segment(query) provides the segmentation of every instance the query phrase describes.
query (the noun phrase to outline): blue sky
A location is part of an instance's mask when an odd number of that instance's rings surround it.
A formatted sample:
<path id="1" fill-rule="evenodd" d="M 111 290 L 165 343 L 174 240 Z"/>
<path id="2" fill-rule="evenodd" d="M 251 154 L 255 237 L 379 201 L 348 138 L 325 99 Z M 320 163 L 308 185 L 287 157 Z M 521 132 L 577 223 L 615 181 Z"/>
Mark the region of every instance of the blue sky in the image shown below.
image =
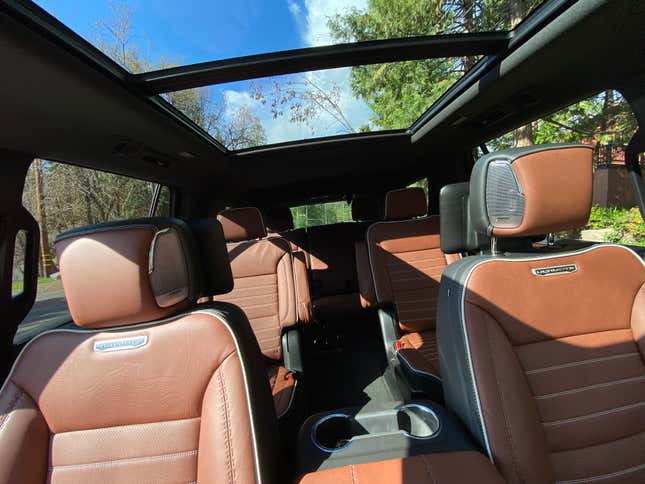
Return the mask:
<path id="1" fill-rule="evenodd" d="M 180 1 L 128 0 L 128 4 L 133 13 L 132 22 L 133 42 L 150 61 L 155 62 L 161 58 L 177 64 L 186 64 L 289 49 L 326 45 L 333 43 L 327 28 L 328 17 L 337 13 L 343 13 L 352 7 L 365 8 L 368 0 L 250 0 L 206 1 L 184 0 Z M 268 108 L 255 101 L 250 94 L 248 81 L 210 87 L 213 97 L 225 100 L 229 113 L 243 105 L 260 117 L 269 143 L 333 135 L 344 131 L 330 116 L 322 115 L 308 126 L 290 122 L 285 116 L 274 119 Z M 96 20 L 112 18 L 112 0 L 63 1 L 37 0 L 38 4 L 90 42 L 101 36 Z M 353 95 L 349 86 L 349 69 L 335 69 L 304 74 L 323 87 L 338 86 L 340 90 L 340 104 L 344 114 L 356 129 L 369 121 L 371 111 L 365 103 Z"/>

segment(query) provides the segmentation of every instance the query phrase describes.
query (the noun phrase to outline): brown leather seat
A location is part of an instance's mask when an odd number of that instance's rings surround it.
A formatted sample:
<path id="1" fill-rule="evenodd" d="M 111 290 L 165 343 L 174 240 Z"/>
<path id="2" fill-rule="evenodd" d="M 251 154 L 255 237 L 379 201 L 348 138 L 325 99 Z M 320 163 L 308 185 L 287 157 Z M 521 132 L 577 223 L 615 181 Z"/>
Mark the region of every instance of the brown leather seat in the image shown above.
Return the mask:
<path id="1" fill-rule="evenodd" d="M 384 334 L 387 352 L 392 352 L 396 343 L 398 356 L 408 371 L 426 376 L 438 381 L 440 377 L 435 329 L 436 308 L 440 277 L 445 267 L 459 258 L 458 254 L 446 254 L 440 249 L 439 217 L 434 216 L 426 217 L 427 205 L 424 191 L 420 188 L 407 188 L 387 192 L 385 206 L 385 220 L 371 225 L 367 232 L 367 243 L 377 303 L 381 307 L 393 307 L 398 328 L 392 335 Z"/>
<path id="2" fill-rule="evenodd" d="M 308 267 L 309 261 L 307 250 L 308 242 L 305 228 L 294 229 L 293 217 L 291 211 L 288 207 L 273 207 L 265 212 L 264 220 L 269 237 L 279 236 L 289 241 L 292 249 L 293 263 L 298 313 L 298 320 L 302 323 L 310 323 L 313 319 L 313 311 L 310 292 Z"/>
<path id="3" fill-rule="evenodd" d="M 298 319 L 295 282 L 292 257 L 292 249 L 288 240 L 278 236 L 267 237 L 264 221 L 258 209 L 251 207 L 229 209 L 221 212 L 217 217 L 223 228 L 234 281 L 234 289 L 228 294 L 215 296 L 212 300 L 229 302 L 238 306 L 245 312 L 258 341 L 260 348 L 266 359 L 267 379 L 270 381 L 278 418 L 284 416 L 290 410 L 298 382 L 283 364 L 283 348 L 282 339 L 284 330 L 296 326 Z"/>
<path id="4" fill-rule="evenodd" d="M 192 236 L 186 225 L 177 220 L 156 218 L 98 225 L 63 233 L 57 239 L 56 245 L 63 285 L 71 314 L 79 329 L 47 331 L 29 342 L 18 357 L 0 393 L 0 483 L 79 482 L 221 482 L 224 475 L 231 482 L 280 482 L 279 445 L 275 445 L 276 420 L 258 346 L 243 313 L 229 304 L 215 304 L 194 309 L 201 282 Z M 226 290 L 231 281 L 221 276 L 220 285 L 206 288 L 211 292 Z M 227 259 L 219 259 L 219 272 L 226 274 Z"/>
<path id="5" fill-rule="evenodd" d="M 361 306 L 366 309 L 376 307 L 377 303 L 376 298 L 369 260 L 367 244 L 364 233 L 363 238 L 355 243 L 355 258 L 358 286 Z M 383 219 L 383 197 L 379 197 L 374 194 L 357 194 L 353 197 L 351 206 L 352 218 L 355 222 L 372 223 Z"/>
<path id="6" fill-rule="evenodd" d="M 577 251 L 549 248 L 536 249 L 528 253 L 468 257 L 448 267 L 442 277 L 438 323 L 446 404 L 460 416 L 508 482 L 541 483 L 556 482 L 645 482 L 645 265 L 638 255 L 626 247 L 599 243 Z M 477 230 L 494 238 L 502 250 L 507 237 L 521 238 L 574 229 L 586 223 L 591 205 L 592 181 L 592 150 L 580 145 L 549 145 L 500 152 L 485 156 L 476 163 L 470 183 L 470 207 Z"/>

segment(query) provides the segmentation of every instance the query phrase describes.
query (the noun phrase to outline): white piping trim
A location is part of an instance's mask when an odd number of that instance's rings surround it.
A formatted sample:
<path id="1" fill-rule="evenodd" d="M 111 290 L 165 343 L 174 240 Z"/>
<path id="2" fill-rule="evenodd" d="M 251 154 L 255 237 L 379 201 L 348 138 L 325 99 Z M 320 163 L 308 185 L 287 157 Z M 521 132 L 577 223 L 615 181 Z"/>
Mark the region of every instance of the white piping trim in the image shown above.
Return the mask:
<path id="1" fill-rule="evenodd" d="M 157 326 L 173 322 L 192 314 L 204 314 L 215 317 L 227 328 L 234 342 L 242 370 L 246 395 L 247 407 L 249 414 L 254 445 L 253 450 L 256 469 L 256 475 L 259 484 L 263 483 L 259 463 L 259 457 L 256 449 L 258 444 L 257 437 L 250 400 L 250 394 L 247 373 L 244 365 L 240 357 L 241 355 L 239 344 L 230 326 L 220 315 L 216 314 L 217 310 L 212 309 L 215 313 L 204 310 L 193 311 L 182 313 L 165 319 L 137 324 L 103 328 L 91 329 L 56 329 L 43 332 L 33 338 L 24 346 L 15 360 L 0 390 L 0 395 L 4 392 L 11 379 L 16 368 L 26 351 L 33 342 L 49 334 L 57 333 L 88 334 L 123 331 L 136 330 Z"/>
<path id="2" fill-rule="evenodd" d="M 475 394 L 478 414 L 482 428 L 485 446 L 491 462 L 494 464 L 482 411 L 481 404 L 474 373 L 468 335 L 465 320 L 465 297 L 469 279 L 476 268 L 484 264 L 492 262 L 521 262 L 547 260 L 551 259 L 569 257 L 586 253 L 600 248 L 609 247 L 615 247 L 623 249 L 632 254 L 645 268 L 645 262 L 636 252 L 629 248 L 618 244 L 598 244 L 577 251 L 565 252 L 543 256 L 508 258 L 491 258 L 484 260 L 478 262 L 471 267 L 464 281 L 461 299 L 461 308 L 460 321 L 465 340 L 468 368 L 473 385 L 473 389 Z"/>

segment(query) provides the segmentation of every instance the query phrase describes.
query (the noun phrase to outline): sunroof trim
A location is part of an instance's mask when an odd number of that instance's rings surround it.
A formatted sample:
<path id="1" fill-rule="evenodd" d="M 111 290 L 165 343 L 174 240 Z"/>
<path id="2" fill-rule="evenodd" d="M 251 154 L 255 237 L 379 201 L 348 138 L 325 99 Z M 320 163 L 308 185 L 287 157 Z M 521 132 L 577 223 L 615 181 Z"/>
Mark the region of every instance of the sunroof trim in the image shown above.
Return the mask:
<path id="1" fill-rule="evenodd" d="M 510 39 L 507 31 L 476 33 L 433 35 L 340 44 L 267 53 L 176 67 L 133 75 L 133 79 L 149 94 L 157 94 L 244 80 L 337 68 L 393 62 L 479 55 L 488 55 L 506 50 Z"/>
<path id="2" fill-rule="evenodd" d="M 375 131 L 342 134 L 327 136 L 302 139 L 262 145 L 236 150 L 229 150 L 230 153 L 236 156 L 244 156 L 250 154 L 254 154 L 265 151 L 271 151 L 294 147 L 300 147 L 314 145 L 327 144 L 339 141 L 347 142 L 363 140 L 367 138 L 389 138 L 410 136 L 410 129 L 405 128 L 398 129 Z"/>

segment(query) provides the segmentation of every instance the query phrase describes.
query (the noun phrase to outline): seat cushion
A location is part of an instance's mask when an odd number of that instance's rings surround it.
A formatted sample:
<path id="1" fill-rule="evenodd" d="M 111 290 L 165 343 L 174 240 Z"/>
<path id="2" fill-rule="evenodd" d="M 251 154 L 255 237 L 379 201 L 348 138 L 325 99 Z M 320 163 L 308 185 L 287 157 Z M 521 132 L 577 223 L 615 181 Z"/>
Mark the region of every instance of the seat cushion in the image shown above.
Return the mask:
<path id="1" fill-rule="evenodd" d="M 439 356 L 437 344 L 436 333 L 433 329 L 419 332 L 407 333 L 400 338 L 398 344 L 399 348 L 398 355 L 411 370 L 439 379 L 440 377 Z"/>
<path id="2" fill-rule="evenodd" d="M 296 383 L 296 378 L 291 378 L 287 379 L 288 370 L 282 365 L 272 364 L 267 367 L 267 371 L 277 417 L 280 418 L 289 411 L 295 393 Z"/>
<path id="3" fill-rule="evenodd" d="M 504 483 L 502 478 L 488 460 L 481 454 L 477 452 L 454 452 L 415 456 L 402 459 L 393 459 L 384 461 L 350 465 L 343 467 L 334 468 L 307 474 L 300 480 L 300 484 L 312 484 L 325 483 L 342 484 L 349 483 L 394 484 L 413 483 L 417 484 L 426 483 L 438 484 L 447 483 L 463 483 L 476 482 L 482 484 Z"/>
<path id="4" fill-rule="evenodd" d="M 645 458 L 642 450 L 645 443 L 645 365 L 643 361 L 643 309 L 645 305 L 645 265 L 637 254 L 622 246 L 598 245 L 578 251 L 534 257 L 500 258 L 467 258 L 446 270 L 442 283 L 438 336 L 442 344 L 441 363 L 446 404 L 456 412 L 482 446 L 488 449 L 497 467 L 509 482 L 645 482 Z M 462 298 L 453 296 L 463 290 Z"/>

